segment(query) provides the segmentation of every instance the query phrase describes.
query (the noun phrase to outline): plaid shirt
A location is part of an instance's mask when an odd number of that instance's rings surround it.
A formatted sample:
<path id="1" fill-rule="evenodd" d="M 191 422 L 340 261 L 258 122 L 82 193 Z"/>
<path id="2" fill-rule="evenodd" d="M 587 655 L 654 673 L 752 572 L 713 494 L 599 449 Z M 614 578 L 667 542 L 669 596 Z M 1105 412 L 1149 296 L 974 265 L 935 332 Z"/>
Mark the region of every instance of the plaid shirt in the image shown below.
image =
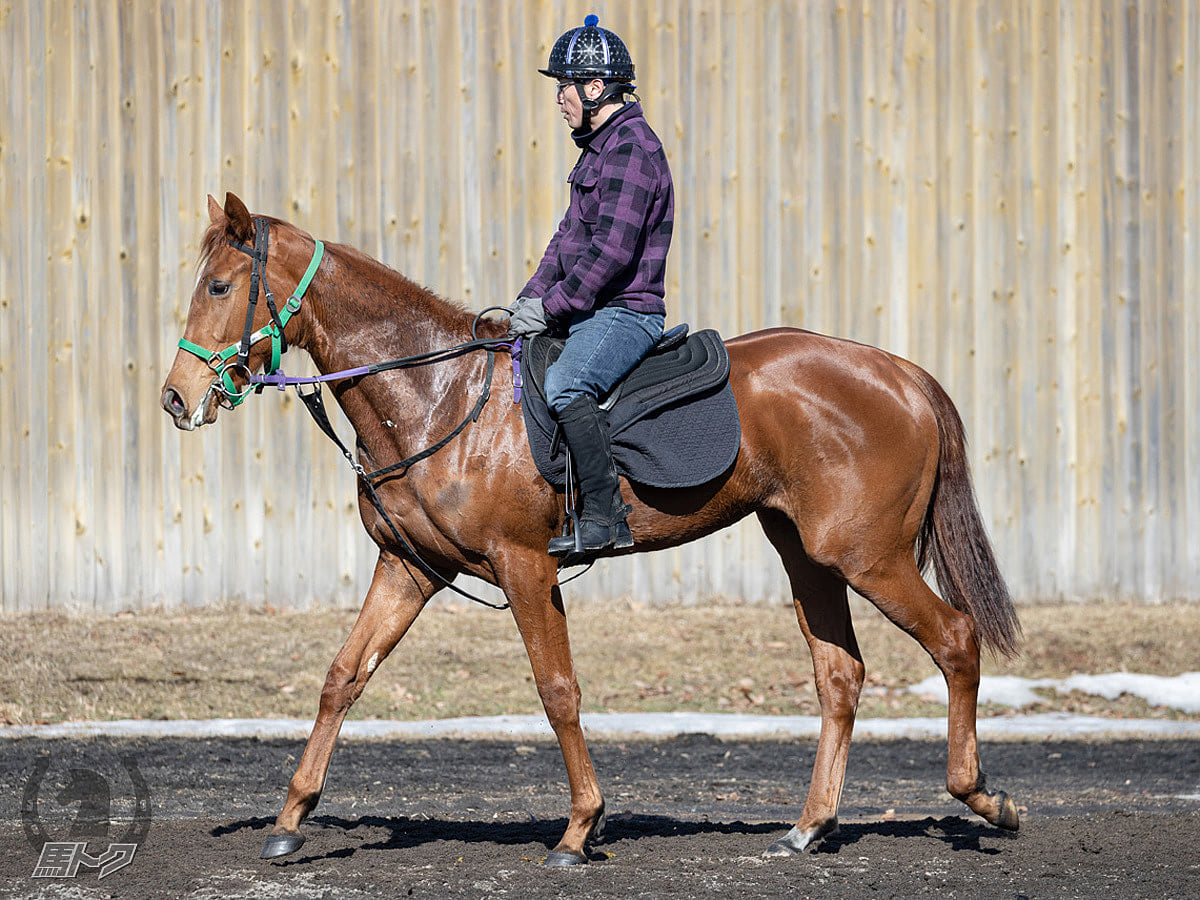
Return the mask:
<path id="1" fill-rule="evenodd" d="M 625 307 L 639 312 L 665 314 L 664 291 L 665 265 L 673 228 L 673 182 L 662 145 L 643 117 L 640 103 L 630 103 L 612 115 L 600 128 L 575 140 L 583 150 L 568 180 L 571 184 L 570 204 L 535 273 L 519 295 L 542 298 L 546 316 L 562 321 L 577 313 L 607 305 Z"/>

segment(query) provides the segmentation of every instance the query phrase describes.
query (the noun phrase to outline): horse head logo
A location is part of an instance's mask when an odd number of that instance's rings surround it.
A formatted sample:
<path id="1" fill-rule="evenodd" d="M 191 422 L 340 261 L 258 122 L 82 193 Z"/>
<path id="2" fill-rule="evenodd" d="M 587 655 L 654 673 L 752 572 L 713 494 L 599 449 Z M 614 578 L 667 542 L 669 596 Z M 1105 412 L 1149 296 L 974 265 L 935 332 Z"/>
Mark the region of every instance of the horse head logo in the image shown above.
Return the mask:
<path id="1" fill-rule="evenodd" d="M 70 831 L 70 838 L 87 841 L 107 841 L 110 825 L 111 799 L 108 781 L 94 771 L 85 769 L 70 769 L 68 784 L 56 795 L 55 800 L 61 807 L 76 803 L 80 804 Z"/>
<path id="2" fill-rule="evenodd" d="M 54 796 L 54 802 L 63 807 L 78 804 L 67 835 L 61 835 L 77 841 L 108 841 L 111 827 L 112 796 L 109 782 L 103 775 L 91 769 L 71 768 L 66 783 Z M 21 809 L 23 825 L 27 841 L 39 853 L 45 844 L 53 840 L 39 812 L 39 795 L 43 781 L 50 767 L 51 757 L 47 755 L 38 758 L 25 787 Z M 122 763 L 133 786 L 135 805 L 133 817 L 120 840 L 124 844 L 140 844 L 147 835 L 152 819 L 152 806 L 148 787 L 132 756 L 122 758 Z"/>

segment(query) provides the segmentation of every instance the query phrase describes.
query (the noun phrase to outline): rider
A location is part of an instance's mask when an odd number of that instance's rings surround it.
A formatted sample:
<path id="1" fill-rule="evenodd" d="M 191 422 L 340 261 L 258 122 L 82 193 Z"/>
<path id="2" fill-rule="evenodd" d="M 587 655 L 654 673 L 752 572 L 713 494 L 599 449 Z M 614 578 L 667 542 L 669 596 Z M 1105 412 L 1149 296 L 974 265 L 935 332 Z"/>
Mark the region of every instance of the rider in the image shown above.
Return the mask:
<path id="1" fill-rule="evenodd" d="M 626 520 L 629 510 L 621 495 L 606 425 L 597 402 L 639 362 L 661 338 L 664 326 L 664 273 L 673 227 L 673 184 L 663 146 L 643 116 L 641 105 L 633 98 L 634 67 L 626 47 L 615 33 L 599 27 L 597 16 L 588 15 L 583 26 L 565 32 L 553 46 L 547 68 L 538 71 L 557 80 L 557 102 L 581 153 L 569 177 L 570 204 L 534 275 L 521 291 L 511 313 L 510 334 L 529 336 L 550 328 L 567 334 L 561 357 L 546 371 L 545 386 L 548 402 L 571 452 L 581 494 L 579 534 L 585 552 L 631 547 L 634 542 Z M 559 557 L 575 551 L 575 537 L 551 539 L 548 552 Z"/>

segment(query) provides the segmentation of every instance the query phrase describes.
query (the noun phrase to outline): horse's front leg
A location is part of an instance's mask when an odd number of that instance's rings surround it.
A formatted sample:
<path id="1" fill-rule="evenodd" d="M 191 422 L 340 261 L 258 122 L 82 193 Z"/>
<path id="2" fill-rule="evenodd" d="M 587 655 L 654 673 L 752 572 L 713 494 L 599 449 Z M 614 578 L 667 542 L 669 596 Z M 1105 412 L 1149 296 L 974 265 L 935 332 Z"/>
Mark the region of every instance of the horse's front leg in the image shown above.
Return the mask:
<path id="1" fill-rule="evenodd" d="M 508 597 L 531 664 L 537 688 L 550 724 L 556 734 L 567 770 L 571 797 L 570 817 L 566 831 L 544 863 L 549 866 L 566 866 L 587 863 L 585 846 L 590 839 L 600 837 L 604 824 L 604 802 L 580 724 L 580 693 L 573 665 L 566 621 L 554 559 L 532 551 L 526 558 L 511 561 L 501 585 Z"/>
<path id="2" fill-rule="evenodd" d="M 371 675 L 405 634 L 436 588 L 422 572 L 396 557 L 382 552 L 362 609 L 346 641 L 330 667 L 321 694 L 318 714 L 297 769 L 289 784 L 286 802 L 262 850 L 261 858 L 267 859 L 292 853 L 305 842 L 298 826 L 317 806 L 340 728 L 349 709 L 362 693 Z"/>

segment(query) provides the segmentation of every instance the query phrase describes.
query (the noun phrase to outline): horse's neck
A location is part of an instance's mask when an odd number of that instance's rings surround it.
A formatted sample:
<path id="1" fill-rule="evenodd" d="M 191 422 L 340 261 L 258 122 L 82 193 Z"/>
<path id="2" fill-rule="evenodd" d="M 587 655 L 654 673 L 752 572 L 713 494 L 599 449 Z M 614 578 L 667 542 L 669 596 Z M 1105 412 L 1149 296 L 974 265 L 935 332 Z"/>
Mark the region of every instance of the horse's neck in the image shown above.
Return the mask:
<path id="1" fill-rule="evenodd" d="M 347 278 L 337 279 L 335 288 L 318 289 L 310 310 L 312 317 L 304 345 L 319 370 L 324 374 L 449 348 L 470 339 L 470 325 L 461 311 L 398 275 L 393 286 L 379 280 L 395 274 L 370 270 L 371 278 L 360 287 Z M 421 448 L 442 425 L 434 412 L 451 396 L 458 397 L 455 385 L 466 371 L 473 371 L 475 361 L 470 358 L 456 358 L 443 362 L 338 383 L 334 394 L 361 440 L 382 466 Z"/>
<path id="2" fill-rule="evenodd" d="M 326 277 L 313 282 L 313 301 L 309 307 L 310 326 L 304 342 L 317 367 L 324 373 L 420 354 L 452 346 L 470 338 L 470 322 L 465 312 L 375 260 L 349 248 L 335 245 L 326 251 Z"/>

